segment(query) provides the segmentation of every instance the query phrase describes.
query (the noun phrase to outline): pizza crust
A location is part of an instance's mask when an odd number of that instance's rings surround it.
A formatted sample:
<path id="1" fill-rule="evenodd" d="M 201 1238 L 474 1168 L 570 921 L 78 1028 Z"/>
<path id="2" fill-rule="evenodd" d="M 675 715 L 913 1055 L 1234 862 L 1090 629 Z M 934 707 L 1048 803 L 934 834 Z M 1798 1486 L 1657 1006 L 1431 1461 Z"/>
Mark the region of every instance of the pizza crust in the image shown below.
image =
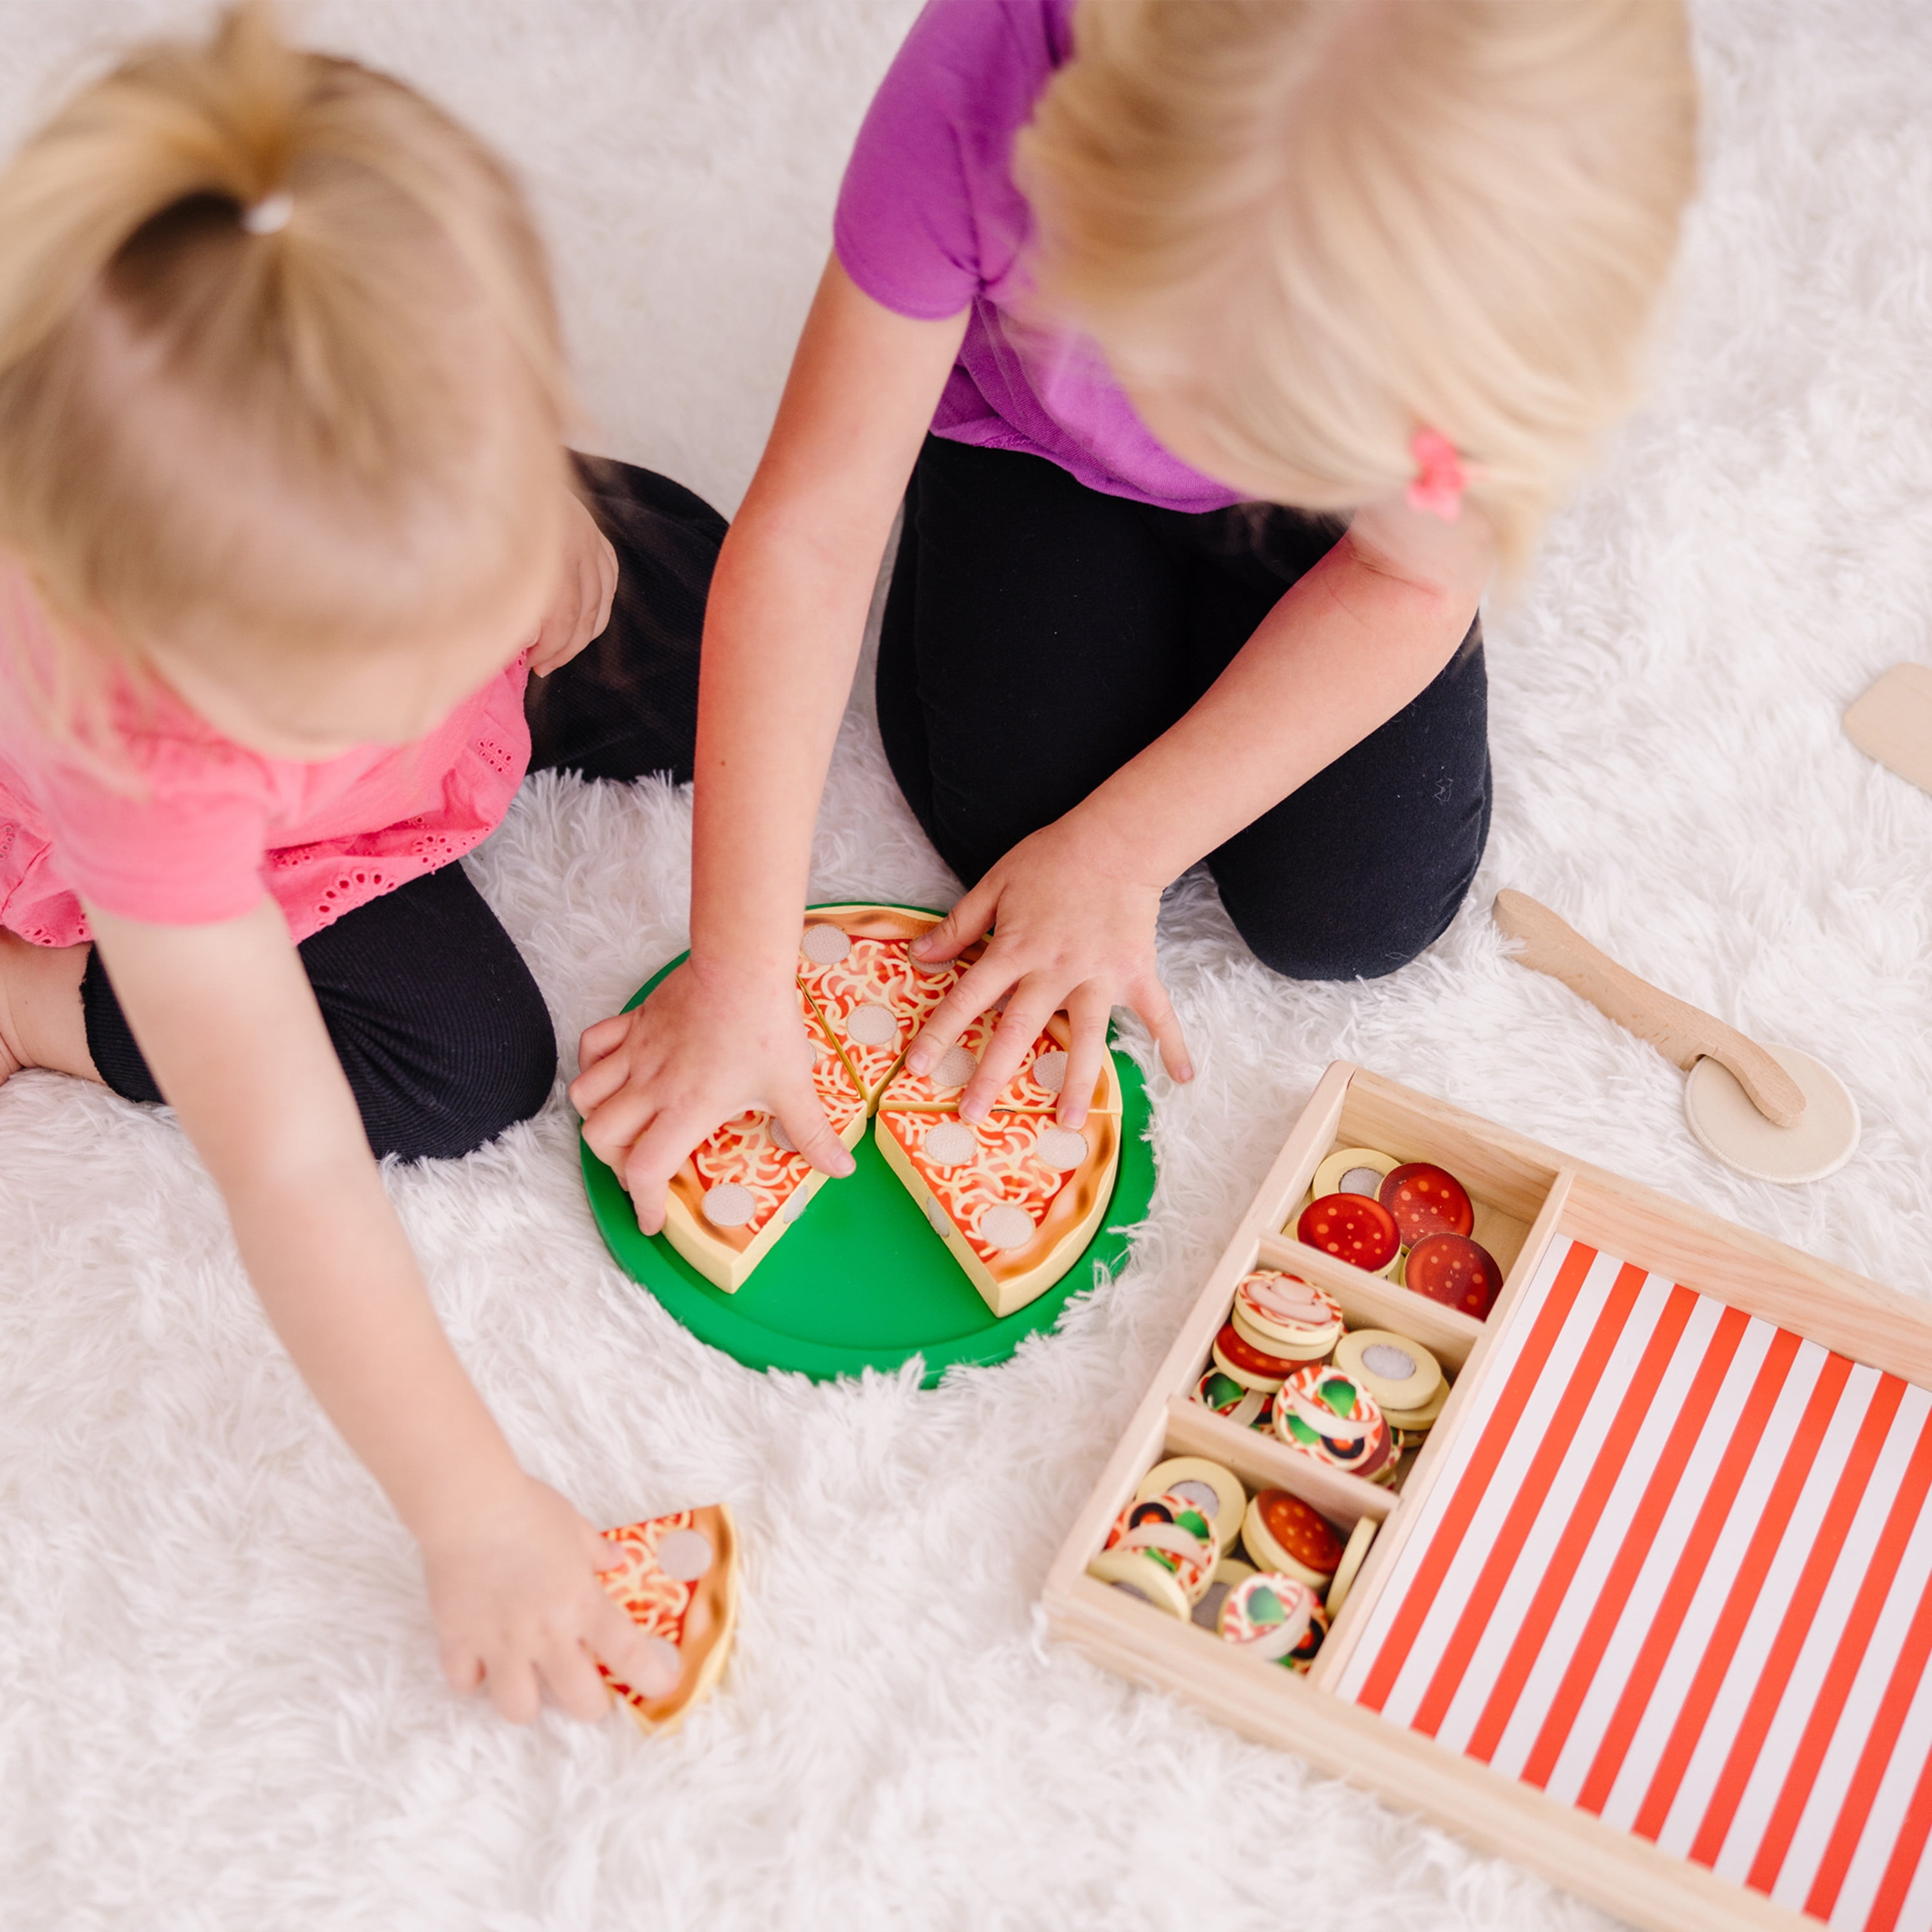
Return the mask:
<path id="1" fill-rule="evenodd" d="M 676 1659 L 680 1676 L 671 1692 L 650 1699 L 633 1691 L 599 1664 L 601 1673 L 646 1734 L 667 1734 L 676 1730 L 688 1710 L 715 1686 L 728 1659 L 737 1612 L 737 1538 L 729 1506 L 718 1504 L 675 1513 L 602 1532 L 611 1547 L 611 1567 L 598 1573 L 604 1589 L 645 1633 L 647 1642 L 666 1646 Z"/>

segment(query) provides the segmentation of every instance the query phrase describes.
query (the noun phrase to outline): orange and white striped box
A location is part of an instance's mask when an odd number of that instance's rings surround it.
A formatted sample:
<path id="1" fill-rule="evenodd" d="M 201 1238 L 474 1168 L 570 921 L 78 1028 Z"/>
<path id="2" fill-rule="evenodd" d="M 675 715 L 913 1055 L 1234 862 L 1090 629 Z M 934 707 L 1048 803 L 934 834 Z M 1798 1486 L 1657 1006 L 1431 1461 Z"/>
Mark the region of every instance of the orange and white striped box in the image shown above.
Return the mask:
<path id="1" fill-rule="evenodd" d="M 1328 1073 L 1198 1300 L 1050 1574 L 1045 1598 L 1052 1626 L 1115 1667 L 1196 1700 L 1230 1722 L 1418 1809 L 1619 1915 L 1666 1930 L 1828 1924 L 1849 1932 L 1932 1931 L 1932 1316 L 1916 1303 L 1354 1068 Z M 1154 1461 L 1179 1453 L 1221 1460 L 1250 1486 L 1290 1489 L 1345 1528 L 1368 1515 L 1381 1523 L 1369 1559 L 1306 1678 L 1258 1663 L 1084 1574 L 1115 1512 Z M 1395 1493 L 1312 1462 L 1186 1400 L 1239 1279 L 1257 1265 L 1289 1268 L 1334 1292 L 1351 1324 L 1394 1328 L 1438 1353 L 1455 1388 L 1420 1456 Z M 1316 1166 L 1338 1144 L 1441 1162 L 1476 1197 L 1478 1234 L 1508 1271 L 1496 1308 L 1480 1324 L 1295 1244 L 1291 1231 Z"/>

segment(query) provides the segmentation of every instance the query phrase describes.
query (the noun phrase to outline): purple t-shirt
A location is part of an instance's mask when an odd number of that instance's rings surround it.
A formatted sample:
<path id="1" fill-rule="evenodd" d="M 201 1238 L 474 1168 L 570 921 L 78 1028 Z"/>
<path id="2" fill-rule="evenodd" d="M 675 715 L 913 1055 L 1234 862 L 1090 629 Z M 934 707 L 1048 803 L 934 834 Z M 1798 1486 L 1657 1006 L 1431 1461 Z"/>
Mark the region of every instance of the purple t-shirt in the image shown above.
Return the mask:
<path id="1" fill-rule="evenodd" d="M 931 426 L 934 434 L 979 446 L 1025 452 L 1052 460 L 1089 488 L 1187 512 L 1223 508 L 1240 498 L 1167 452 L 1145 427 L 1088 338 L 1022 326 L 1010 311 L 1026 286 L 1024 256 L 1033 218 L 1010 170 L 1013 140 L 1054 70 L 1071 56 L 1072 0 L 928 0 L 872 103 L 844 177 L 834 223 L 837 257 L 854 283 L 884 306 L 909 317 L 938 320 L 972 308 L 965 337 Z"/>

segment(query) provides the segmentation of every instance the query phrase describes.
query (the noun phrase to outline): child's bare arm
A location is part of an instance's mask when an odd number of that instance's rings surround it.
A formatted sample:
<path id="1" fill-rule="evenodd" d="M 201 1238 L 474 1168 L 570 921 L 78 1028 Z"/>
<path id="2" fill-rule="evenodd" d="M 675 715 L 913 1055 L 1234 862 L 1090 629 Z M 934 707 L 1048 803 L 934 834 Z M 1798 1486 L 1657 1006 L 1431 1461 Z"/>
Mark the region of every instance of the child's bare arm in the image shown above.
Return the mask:
<path id="1" fill-rule="evenodd" d="M 434 1312 L 403 1229 L 383 1190 L 356 1107 L 279 908 L 267 898 L 240 919 L 195 928 L 145 926 L 88 908 L 98 946 L 148 1064 L 224 1195 L 244 1262 L 272 1323 L 325 1411 L 376 1478 L 422 1546 L 445 1670 L 460 1690 L 484 1678 L 503 1714 L 522 1721 L 536 1714 L 541 1679 L 573 1714 L 593 1718 L 608 1706 L 592 1657 L 638 1688 L 654 1687 L 659 1667 L 596 1579 L 600 1539 L 566 1502 L 524 1472 L 455 1356 Z"/>
<path id="2" fill-rule="evenodd" d="M 992 927 L 995 935 L 980 960 L 932 1014 L 910 1057 L 915 1071 L 932 1065 L 969 1020 L 1010 993 L 1000 1028 L 962 1100 L 962 1113 L 976 1118 L 992 1103 L 1048 1016 L 1064 1006 L 1074 1035 L 1060 1117 L 1071 1128 L 1082 1124 L 1114 1004 L 1133 1004 L 1150 1022 L 1172 1073 L 1189 1077 L 1186 1048 L 1156 974 L 1154 940 L 1159 898 L 1166 885 L 1388 720 L 1430 683 L 1466 634 L 1493 565 L 1493 542 L 1479 517 L 1467 509 L 1454 526 L 1398 501 L 1364 510 L 1328 556 L 1289 589 L 1214 685 L 1177 723 L 1064 817 L 1016 846 L 919 947 L 933 959 L 946 959 Z"/>
<path id="3" fill-rule="evenodd" d="M 794 976 L 817 805 L 851 682 L 879 561 L 920 444 L 964 334 L 966 314 L 943 321 L 910 320 L 860 292 L 835 260 L 826 268 L 762 461 L 723 548 L 710 592 L 704 642 L 696 772 L 691 961 L 638 1010 L 590 1028 L 580 1052 L 584 1071 L 571 1090 L 592 1148 L 623 1178 L 646 1232 L 662 1226 L 668 1183 L 696 1142 L 724 1120 L 753 1106 L 776 1112 L 801 1150 L 828 1172 L 850 1167 L 817 1102 L 800 1035 Z"/>

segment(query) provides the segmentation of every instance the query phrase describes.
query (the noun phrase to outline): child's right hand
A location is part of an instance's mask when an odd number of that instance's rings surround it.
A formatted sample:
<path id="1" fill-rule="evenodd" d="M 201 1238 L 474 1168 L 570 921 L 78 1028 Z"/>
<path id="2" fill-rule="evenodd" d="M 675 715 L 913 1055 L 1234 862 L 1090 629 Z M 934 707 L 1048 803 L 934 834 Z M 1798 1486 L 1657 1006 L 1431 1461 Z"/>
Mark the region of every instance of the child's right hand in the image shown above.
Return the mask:
<path id="1" fill-rule="evenodd" d="M 694 1148 L 722 1124 L 752 1108 L 775 1114 L 800 1151 L 822 1171 L 838 1178 L 852 1173 L 854 1162 L 832 1130 L 816 1093 L 795 984 L 789 976 L 770 984 L 754 974 L 698 968 L 688 960 L 670 974 L 640 1007 L 589 1028 L 580 1041 L 580 1072 L 568 1095 L 584 1118 L 584 1138 L 629 1191 L 640 1229 L 653 1234 L 663 1227 L 669 1184 Z"/>
<path id="2" fill-rule="evenodd" d="M 482 1510 L 467 1511 L 443 1532 L 424 1537 L 422 1548 L 428 1586 L 444 1671 L 454 1690 L 466 1694 L 484 1683 L 500 1714 L 514 1723 L 528 1723 L 538 1714 L 543 1686 L 571 1717 L 591 1722 L 610 1709 L 610 1694 L 595 1667 L 601 1661 L 616 1678 L 647 1697 L 662 1696 L 675 1687 L 676 1669 L 606 1592 L 597 1579 L 599 1566 L 610 1567 L 610 1545 L 561 1496 L 542 1483 L 524 1477 L 520 1486 Z"/>

